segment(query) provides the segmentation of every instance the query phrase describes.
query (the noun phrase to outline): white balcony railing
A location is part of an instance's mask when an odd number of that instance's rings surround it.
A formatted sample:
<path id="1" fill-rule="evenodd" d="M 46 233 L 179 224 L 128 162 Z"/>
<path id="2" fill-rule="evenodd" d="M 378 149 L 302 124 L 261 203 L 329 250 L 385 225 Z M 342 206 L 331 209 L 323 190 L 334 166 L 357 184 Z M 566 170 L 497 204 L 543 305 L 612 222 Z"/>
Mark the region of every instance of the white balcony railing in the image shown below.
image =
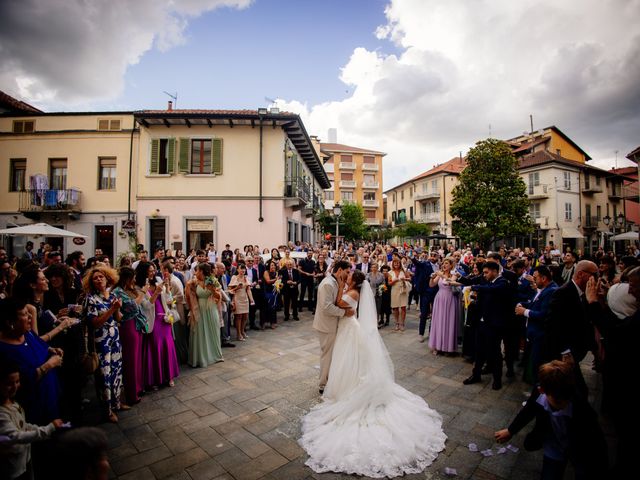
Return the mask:
<path id="1" fill-rule="evenodd" d="M 365 189 L 379 189 L 380 184 L 378 183 L 380 182 L 374 182 L 368 181 L 362 183 L 362 188 Z"/>
<path id="2" fill-rule="evenodd" d="M 362 170 L 365 171 L 379 171 L 379 166 L 376 164 L 367 163 L 363 163 L 362 166 Z"/>
<path id="3" fill-rule="evenodd" d="M 541 216 L 534 219 L 534 223 L 540 228 L 547 228 L 549 225 L 548 218 L 550 217 L 546 216 Z"/>
<path id="4" fill-rule="evenodd" d="M 369 225 L 380 225 L 381 221 L 379 219 L 375 218 L 370 218 L 366 219 L 366 224 Z"/>
<path id="5" fill-rule="evenodd" d="M 364 208 L 365 207 L 373 207 L 378 208 L 379 206 L 379 201 L 377 200 L 363 200 L 362 204 Z"/>
<path id="6" fill-rule="evenodd" d="M 342 170 L 355 170 L 356 168 L 356 164 L 353 162 L 340 162 L 339 164 L 339 168 Z"/>
<path id="7" fill-rule="evenodd" d="M 416 217 L 416 221 L 420 222 L 421 223 L 440 223 L 440 213 L 425 213 L 421 214 Z"/>
<path id="8" fill-rule="evenodd" d="M 352 180 L 341 180 L 339 185 L 340 185 L 341 188 L 355 188 L 356 186 L 356 181 Z"/>
<path id="9" fill-rule="evenodd" d="M 424 192 L 420 193 L 416 193 L 414 196 L 414 200 L 418 201 L 422 200 L 435 199 L 439 199 L 440 197 L 440 193 L 438 190 L 437 192 L 433 192 L 427 193 Z"/>
<path id="10" fill-rule="evenodd" d="M 538 185 L 529 185 L 527 192 L 530 199 L 537 199 L 548 198 L 549 194 L 548 191 L 549 190 L 548 185 L 544 184 L 540 184 Z"/>

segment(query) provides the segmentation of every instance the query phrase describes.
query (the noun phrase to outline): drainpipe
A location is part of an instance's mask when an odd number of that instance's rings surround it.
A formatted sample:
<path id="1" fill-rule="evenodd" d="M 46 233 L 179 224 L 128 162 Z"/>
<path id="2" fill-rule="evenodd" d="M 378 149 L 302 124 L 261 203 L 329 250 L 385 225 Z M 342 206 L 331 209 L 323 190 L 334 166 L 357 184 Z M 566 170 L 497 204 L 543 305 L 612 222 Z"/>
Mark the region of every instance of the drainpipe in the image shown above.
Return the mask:
<path id="1" fill-rule="evenodd" d="M 131 195 L 132 173 L 133 141 L 133 137 L 135 130 L 137 121 L 134 117 L 130 138 L 130 156 L 129 163 L 128 186 L 128 204 L 127 219 L 131 221 Z"/>
<path id="2" fill-rule="evenodd" d="M 259 118 L 260 125 L 259 123 L 259 215 L 258 222 L 264 222 L 263 213 L 263 156 L 263 130 L 262 115 Z"/>

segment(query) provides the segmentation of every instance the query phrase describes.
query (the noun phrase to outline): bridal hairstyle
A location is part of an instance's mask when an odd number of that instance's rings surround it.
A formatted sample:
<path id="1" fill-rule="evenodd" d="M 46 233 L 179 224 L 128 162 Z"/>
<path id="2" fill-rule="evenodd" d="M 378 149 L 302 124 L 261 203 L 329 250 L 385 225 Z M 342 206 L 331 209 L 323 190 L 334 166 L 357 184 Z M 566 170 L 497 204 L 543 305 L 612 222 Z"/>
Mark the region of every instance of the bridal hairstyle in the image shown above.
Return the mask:
<path id="1" fill-rule="evenodd" d="M 352 280 L 354 283 L 354 287 L 358 292 L 360 296 L 361 291 L 361 287 L 365 279 L 365 275 L 362 271 L 358 270 L 354 270 L 352 273 Z M 356 316 L 359 316 L 359 312 L 360 302 L 359 300 L 356 309 Z"/>

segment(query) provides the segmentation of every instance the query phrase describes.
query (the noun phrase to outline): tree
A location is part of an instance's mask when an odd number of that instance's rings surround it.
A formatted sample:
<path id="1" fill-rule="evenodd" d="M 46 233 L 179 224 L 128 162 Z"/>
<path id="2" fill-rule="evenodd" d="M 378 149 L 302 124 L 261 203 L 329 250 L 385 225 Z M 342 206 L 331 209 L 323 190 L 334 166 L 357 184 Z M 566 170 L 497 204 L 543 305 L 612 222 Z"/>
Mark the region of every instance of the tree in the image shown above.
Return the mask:
<path id="1" fill-rule="evenodd" d="M 425 224 L 419 223 L 413 220 L 412 220 L 400 225 L 394 229 L 394 233 L 396 237 L 401 238 L 411 238 L 424 237 L 428 236 L 431 232 L 430 228 Z"/>
<path id="2" fill-rule="evenodd" d="M 363 206 L 352 203 L 345 203 L 342 207 L 342 212 L 340 217 L 339 234 L 344 237 L 346 241 L 361 240 L 367 236 L 368 231 Z M 336 227 L 335 222 L 335 218 L 331 210 L 325 210 L 319 215 L 317 220 L 323 231 L 327 233 L 335 234 Z"/>
<path id="3" fill-rule="evenodd" d="M 460 175 L 459 184 L 453 189 L 453 199 L 450 209 L 453 219 L 453 233 L 466 241 L 476 241 L 486 248 L 495 240 L 511 236 L 527 234 L 532 231 L 532 222 L 528 214 L 529 201 L 526 194 L 526 185 L 517 172 L 517 161 L 506 142 L 495 139 L 487 139 L 477 143 L 467 154 L 467 166 Z"/>

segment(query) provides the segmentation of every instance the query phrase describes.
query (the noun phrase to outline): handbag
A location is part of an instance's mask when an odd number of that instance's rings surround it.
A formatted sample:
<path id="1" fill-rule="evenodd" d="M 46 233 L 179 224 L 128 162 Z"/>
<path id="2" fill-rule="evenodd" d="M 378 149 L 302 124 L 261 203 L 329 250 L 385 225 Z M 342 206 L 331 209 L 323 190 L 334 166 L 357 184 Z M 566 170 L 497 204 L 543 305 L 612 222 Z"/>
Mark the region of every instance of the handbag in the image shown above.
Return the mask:
<path id="1" fill-rule="evenodd" d="M 92 326 L 85 324 L 85 331 L 83 335 L 84 343 L 84 351 L 80 356 L 80 365 L 83 372 L 88 375 L 93 374 L 97 369 L 99 365 L 99 358 L 95 348 L 94 330 Z"/>

